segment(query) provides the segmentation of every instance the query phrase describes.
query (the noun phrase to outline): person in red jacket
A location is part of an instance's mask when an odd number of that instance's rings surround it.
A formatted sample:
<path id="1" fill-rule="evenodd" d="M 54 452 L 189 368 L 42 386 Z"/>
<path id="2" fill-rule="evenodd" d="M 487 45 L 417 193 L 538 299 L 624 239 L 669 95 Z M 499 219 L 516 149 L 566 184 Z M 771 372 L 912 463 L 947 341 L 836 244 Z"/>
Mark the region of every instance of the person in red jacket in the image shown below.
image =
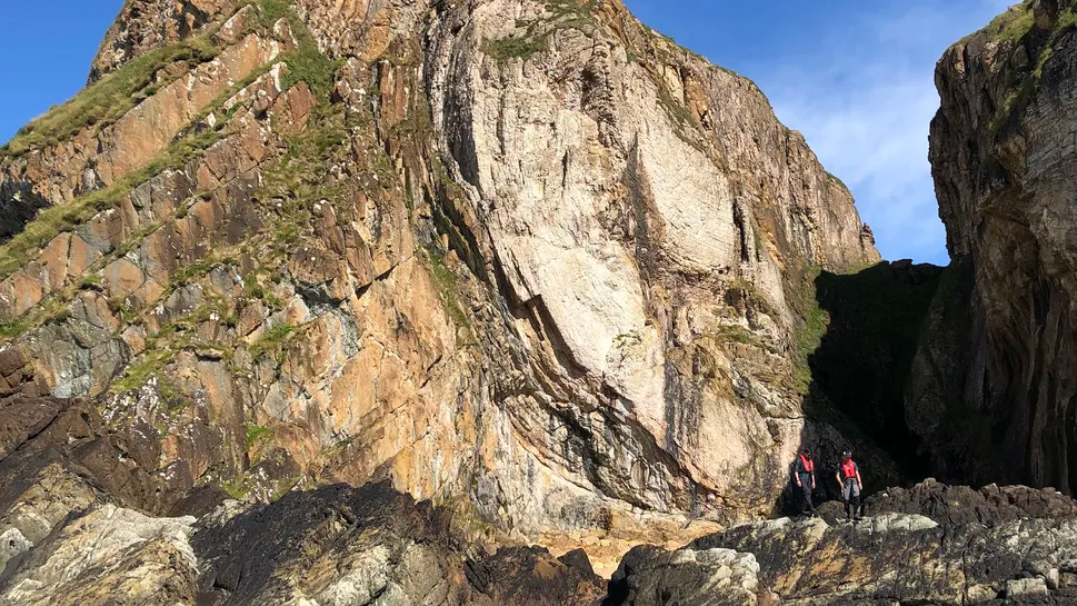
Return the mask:
<path id="1" fill-rule="evenodd" d="M 794 475 L 794 479 L 802 500 L 802 515 L 811 516 L 815 515 L 814 507 L 812 499 L 812 492 L 816 488 L 815 471 L 815 463 L 808 449 L 804 449 L 799 456 L 795 464 Z"/>
<path id="2" fill-rule="evenodd" d="M 842 460 L 836 476 L 841 487 L 841 493 L 845 505 L 846 521 L 853 519 L 860 520 L 860 501 L 862 489 L 862 481 L 858 466 L 852 459 L 851 453 L 846 451 L 842 456 Z"/>

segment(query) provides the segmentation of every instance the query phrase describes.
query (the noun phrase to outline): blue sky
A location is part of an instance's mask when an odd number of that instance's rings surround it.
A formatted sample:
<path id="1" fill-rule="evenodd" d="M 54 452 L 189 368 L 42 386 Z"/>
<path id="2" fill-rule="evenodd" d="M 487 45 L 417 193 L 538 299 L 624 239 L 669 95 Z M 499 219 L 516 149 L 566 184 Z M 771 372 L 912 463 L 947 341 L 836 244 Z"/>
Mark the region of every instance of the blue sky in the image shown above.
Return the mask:
<path id="1" fill-rule="evenodd" d="M 873 226 L 882 255 L 889 259 L 911 258 L 934 263 L 947 263 L 944 231 L 940 222 L 927 157 L 927 127 L 939 103 L 933 82 L 934 64 L 948 45 L 989 22 L 1014 0 L 773 0 L 766 2 L 719 0 L 624 0 L 644 22 L 721 65 L 753 79 L 768 96 L 785 125 L 803 132 L 826 167 L 852 187 L 863 219 Z M 0 98 L 0 141 L 6 141 L 22 124 L 76 93 L 85 82 L 89 64 L 104 33 L 123 3 L 119 0 L 61 0 L 25 2 L 0 0 L 0 22 L 6 26 L 0 41 L 0 81 L 5 83 Z"/>

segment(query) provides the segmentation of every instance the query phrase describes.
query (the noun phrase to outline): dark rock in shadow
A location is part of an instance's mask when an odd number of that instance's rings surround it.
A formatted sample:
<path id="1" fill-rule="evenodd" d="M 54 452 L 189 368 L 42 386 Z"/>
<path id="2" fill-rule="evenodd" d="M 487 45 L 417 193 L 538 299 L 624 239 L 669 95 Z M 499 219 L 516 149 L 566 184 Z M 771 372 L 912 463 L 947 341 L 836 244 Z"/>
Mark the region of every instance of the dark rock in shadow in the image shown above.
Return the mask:
<path id="1" fill-rule="evenodd" d="M 192 543 L 204 568 L 199 605 L 209 606 L 261 605 L 305 595 L 325 600 L 348 598 L 361 605 L 381 595 L 381 603 L 508 605 L 596 605 L 605 593 L 604 583 L 573 556 L 571 566 L 555 558 L 546 550 L 532 547 L 505 547 L 493 555 L 476 553 L 452 533 L 450 513 L 395 491 L 387 482 L 356 488 L 338 484 L 307 492 L 291 492 L 278 501 L 209 524 L 193 536 Z"/>

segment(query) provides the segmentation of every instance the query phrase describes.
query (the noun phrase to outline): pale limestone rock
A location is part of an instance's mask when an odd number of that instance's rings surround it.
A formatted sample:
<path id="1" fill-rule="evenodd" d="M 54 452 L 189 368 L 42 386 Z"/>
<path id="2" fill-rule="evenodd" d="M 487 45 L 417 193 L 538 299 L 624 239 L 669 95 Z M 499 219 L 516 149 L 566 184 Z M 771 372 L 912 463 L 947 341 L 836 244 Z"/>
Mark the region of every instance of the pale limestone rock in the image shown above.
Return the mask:
<path id="1" fill-rule="evenodd" d="M 197 560 L 188 541 L 195 518 L 157 519 L 111 505 L 102 505 L 67 525 L 36 548 L 6 585 L 0 600 L 12 606 L 56 604 L 102 604 L 107 596 L 122 604 L 150 603 L 156 599 L 173 599 L 179 604 L 193 604 L 194 580 L 197 574 Z M 178 588 L 180 595 L 172 593 Z"/>
<path id="2" fill-rule="evenodd" d="M 1048 587 L 1043 578 L 1027 578 L 1007 581 L 1006 586 L 1006 597 L 1009 599 L 1030 596 L 1044 596 L 1048 595 Z"/>
<path id="3" fill-rule="evenodd" d="M 914 532 L 919 531 L 926 530 L 938 527 L 938 523 L 926 517 L 917 515 L 897 514 L 891 513 L 873 517 L 865 521 L 873 533 L 884 533 L 898 531 L 910 531 Z"/>

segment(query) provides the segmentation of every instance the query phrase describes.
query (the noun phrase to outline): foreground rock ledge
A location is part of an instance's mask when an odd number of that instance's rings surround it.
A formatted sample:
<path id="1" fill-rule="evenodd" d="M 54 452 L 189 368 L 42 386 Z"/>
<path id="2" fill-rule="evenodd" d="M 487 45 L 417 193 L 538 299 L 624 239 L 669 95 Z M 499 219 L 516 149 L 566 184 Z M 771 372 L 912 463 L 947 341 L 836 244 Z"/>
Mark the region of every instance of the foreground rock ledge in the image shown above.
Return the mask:
<path id="1" fill-rule="evenodd" d="M 1017 487 L 996 490 L 1011 497 L 993 510 L 973 502 L 979 515 L 1005 514 L 1017 503 L 1050 501 L 1058 506 L 1035 517 L 1031 509 L 1021 518 L 959 523 L 957 496 L 986 493 L 928 483 L 906 492 L 924 497 L 891 502 L 906 509 L 913 503 L 947 504 L 949 515 L 938 521 L 917 513 L 882 513 L 854 524 L 832 525 L 822 519 L 778 519 L 709 535 L 678 551 L 644 545 L 628 553 L 610 582 L 595 575 L 583 551 L 556 558 L 543 548 L 520 546 L 488 550 L 467 541 L 468 525 L 475 521 L 397 492 L 385 483 L 356 488 L 340 485 L 286 495 L 274 504 L 250 507 L 228 500 L 203 517 L 155 518 L 109 503 L 97 502 L 57 523 L 49 535 L 30 546 L 17 504 L 0 516 L 3 553 L 11 556 L 0 580 L 0 604 L 7 606 L 53 605 L 124 606 L 163 604 L 180 606 L 525 605 L 651 606 L 890 604 L 1077 604 L 1077 524 L 1072 501 L 1054 493 Z"/>

